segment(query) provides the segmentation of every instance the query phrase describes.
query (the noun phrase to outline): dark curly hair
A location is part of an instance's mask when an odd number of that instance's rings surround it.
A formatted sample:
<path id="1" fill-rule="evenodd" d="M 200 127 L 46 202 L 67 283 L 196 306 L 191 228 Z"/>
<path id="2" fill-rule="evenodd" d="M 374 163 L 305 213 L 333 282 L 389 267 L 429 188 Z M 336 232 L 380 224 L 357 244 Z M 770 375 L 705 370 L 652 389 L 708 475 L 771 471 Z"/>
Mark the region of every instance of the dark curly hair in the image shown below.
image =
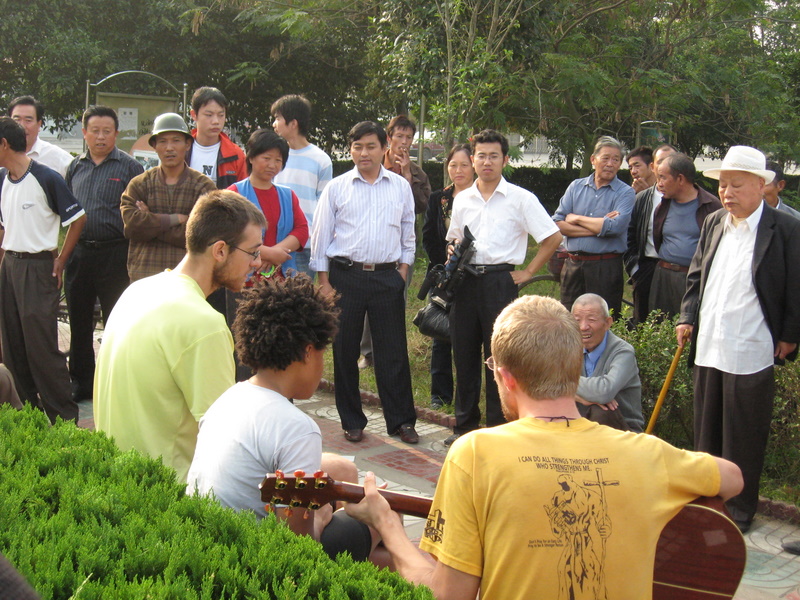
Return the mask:
<path id="1" fill-rule="evenodd" d="M 246 292 L 239 304 L 233 327 L 237 355 L 240 362 L 254 370 L 264 369 L 285 370 L 292 362 L 304 360 L 306 347 L 311 343 L 317 351 L 328 347 L 338 330 L 339 308 L 335 306 L 336 298 L 324 296 L 307 275 L 302 274 L 282 281 L 269 280 Z"/>

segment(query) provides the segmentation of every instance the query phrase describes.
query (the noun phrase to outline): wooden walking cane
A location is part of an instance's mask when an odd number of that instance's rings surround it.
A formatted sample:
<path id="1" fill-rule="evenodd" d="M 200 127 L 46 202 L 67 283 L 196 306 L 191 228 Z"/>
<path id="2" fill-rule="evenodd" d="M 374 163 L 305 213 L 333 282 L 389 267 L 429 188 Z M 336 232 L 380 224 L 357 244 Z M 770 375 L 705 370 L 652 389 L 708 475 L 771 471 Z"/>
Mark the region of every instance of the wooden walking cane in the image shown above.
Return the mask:
<path id="1" fill-rule="evenodd" d="M 648 434 L 652 433 L 662 405 L 668 392 L 672 380 L 680 359 L 682 352 L 687 340 L 687 336 L 684 334 L 684 344 L 678 346 L 659 395 L 652 414 L 645 431 Z"/>

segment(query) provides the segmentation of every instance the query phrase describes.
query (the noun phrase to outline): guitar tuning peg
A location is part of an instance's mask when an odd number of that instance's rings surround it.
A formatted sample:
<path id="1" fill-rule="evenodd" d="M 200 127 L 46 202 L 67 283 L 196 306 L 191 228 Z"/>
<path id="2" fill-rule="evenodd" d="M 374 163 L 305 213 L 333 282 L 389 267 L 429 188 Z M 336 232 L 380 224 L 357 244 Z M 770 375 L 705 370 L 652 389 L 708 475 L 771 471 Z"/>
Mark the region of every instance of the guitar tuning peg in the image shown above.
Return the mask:
<path id="1" fill-rule="evenodd" d="M 312 510 L 317 510 L 321 508 L 321 504 L 313 500 L 309 502 L 309 504 L 308 508 Z"/>
<path id="2" fill-rule="evenodd" d="M 267 503 L 269 504 L 265 504 L 265 510 L 268 514 L 274 512 L 274 505 L 271 503 Z"/>
<path id="3" fill-rule="evenodd" d="M 294 476 L 297 478 L 301 478 L 305 477 L 305 472 L 302 470 L 299 469 L 294 471 Z"/>
<path id="4" fill-rule="evenodd" d="M 303 516 L 303 519 L 306 520 L 309 518 L 310 514 L 308 509 L 306 509 Z"/>
<path id="5" fill-rule="evenodd" d="M 313 477 L 317 479 L 321 478 L 325 476 L 325 472 L 322 470 L 318 470 L 314 472 Z"/>
<path id="6" fill-rule="evenodd" d="M 286 507 L 284 510 L 284 515 L 288 518 L 290 518 L 293 514 L 293 509 L 290 507 Z"/>
<path id="7" fill-rule="evenodd" d="M 281 479 L 283 479 L 285 476 L 283 471 L 281 470 L 277 470 L 276 468 L 275 473 L 276 478 Z"/>

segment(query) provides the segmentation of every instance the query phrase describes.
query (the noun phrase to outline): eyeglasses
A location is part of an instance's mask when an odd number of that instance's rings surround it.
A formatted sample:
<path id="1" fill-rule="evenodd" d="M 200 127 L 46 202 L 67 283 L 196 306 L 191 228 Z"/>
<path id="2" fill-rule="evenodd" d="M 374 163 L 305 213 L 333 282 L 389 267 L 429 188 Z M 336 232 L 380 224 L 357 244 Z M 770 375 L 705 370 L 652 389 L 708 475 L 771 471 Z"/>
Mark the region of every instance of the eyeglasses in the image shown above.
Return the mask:
<path id="1" fill-rule="evenodd" d="M 493 356 L 489 356 L 484 362 L 484 363 L 488 369 L 489 368 L 491 371 L 495 371 L 496 365 Z"/>
<path id="2" fill-rule="evenodd" d="M 259 259 L 260 255 L 260 248 L 252 252 L 249 252 L 235 245 L 231 244 L 229 244 L 231 247 L 244 253 L 249 255 L 254 260 L 255 260 Z"/>

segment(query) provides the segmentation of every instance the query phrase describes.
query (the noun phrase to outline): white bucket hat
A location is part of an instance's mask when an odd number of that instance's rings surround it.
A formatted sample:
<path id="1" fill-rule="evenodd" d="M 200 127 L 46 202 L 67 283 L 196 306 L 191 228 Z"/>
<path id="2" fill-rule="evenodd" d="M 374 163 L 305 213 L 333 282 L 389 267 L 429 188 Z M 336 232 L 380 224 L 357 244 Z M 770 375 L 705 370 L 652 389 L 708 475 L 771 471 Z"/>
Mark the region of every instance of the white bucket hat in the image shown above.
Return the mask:
<path id="1" fill-rule="evenodd" d="M 741 171 L 751 173 L 763 178 L 766 184 L 771 183 L 775 176 L 774 172 L 766 169 L 766 158 L 764 154 L 758 150 L 754 148 L 746 146 L 732 146 L 726 154 L 720 167 L 706 170 L 702 173 L 707 177 L 714 179 L 719 179 L 721 171 Z"/>

